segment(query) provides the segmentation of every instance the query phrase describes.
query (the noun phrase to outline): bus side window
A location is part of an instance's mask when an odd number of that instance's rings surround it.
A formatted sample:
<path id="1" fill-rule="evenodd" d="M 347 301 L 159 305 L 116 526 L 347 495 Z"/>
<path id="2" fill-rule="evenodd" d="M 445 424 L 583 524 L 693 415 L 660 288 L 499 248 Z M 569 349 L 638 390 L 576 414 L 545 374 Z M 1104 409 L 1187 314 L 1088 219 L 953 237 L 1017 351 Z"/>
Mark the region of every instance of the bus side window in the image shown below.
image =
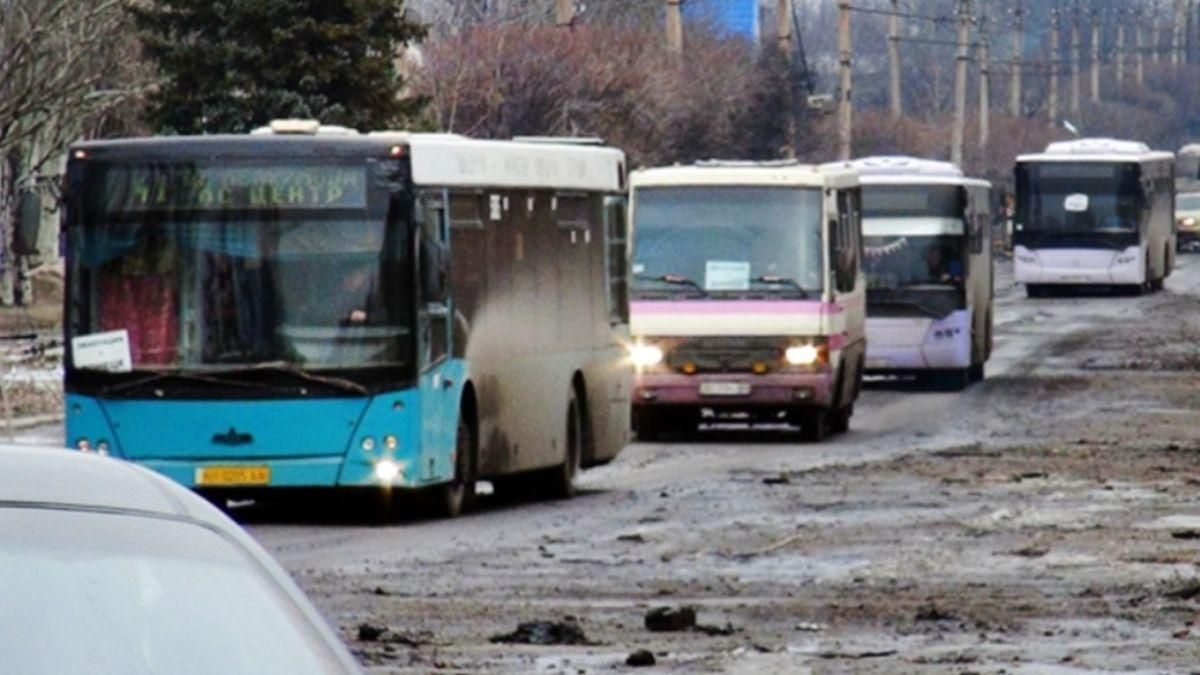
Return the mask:
<path id="1" fill-rule="evenodd" d="M 861 252 L 861 239 L 859 235 L 861 227 L 861 212 L 859 191 L 840 190 L 837 195 L 838 215 L 836 226 L 831 233 L 833 242 L 835 290 L 839 292 L 851 292 L 855 289 Z"/>
<path id="2" fill-rule="evenodd" d="M 608 279 L 608 295 L 609 321 L 611 325 L 620 325 L 629 323 L 628 270 L 628 247 L 627 200 L 622 196 L 607 196 L 605 200 L 605 225 L 607 241 L 606 252 L 606 268 Z"/>

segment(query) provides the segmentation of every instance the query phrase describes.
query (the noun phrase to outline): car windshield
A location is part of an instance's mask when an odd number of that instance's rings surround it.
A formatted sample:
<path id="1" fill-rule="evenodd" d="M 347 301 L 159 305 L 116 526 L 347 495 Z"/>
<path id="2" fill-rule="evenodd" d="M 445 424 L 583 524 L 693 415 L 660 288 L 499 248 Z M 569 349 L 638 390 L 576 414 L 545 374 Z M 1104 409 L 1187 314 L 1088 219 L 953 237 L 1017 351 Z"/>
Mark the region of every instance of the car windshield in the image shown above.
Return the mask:
<path id="1" fill-rule="evenodd" d="M 1122 163 L 1034 163 L 1021 166 L 1018 172 L 1019 227 L 1024 231 L 1047 233 L 1075 234 L 1137 231 L 1142 204 L 1137 165 Z"/>
<path id="2" fill-rule="evenodd" d="M 71 224 L 73 288 L 67 317 L 72 337 L 124 332 L 134 369 L 226 367 L 280 362 L 318 368 L 403 364 L 412 352 L 409 247 L 403 245 L 400 228 L 389 227 L 387 215 L 367 211 L 366 166 L 299 167 L 290 173 L 271 167 L 224 169 L 178 165 L 144 167 L 119 165 L 107 168 L 91 182 L 83 217 Z M 198 194 L 184 177 L 203 185 Z M 77 367 L 88 367 L 76 352 Z"/>
<path id="3" fill-rule="evenodd" d="M 822 196 L 818 189 L 691 186 L 639 188 L 635 197 L 635 287 L 641 296 L 650 293 L 717 293 L 776 292 L 784 294 L 819 295 L 823 289 Z"/>
<path id="4" fill-rule="evenodd" d="M 320 632 L 245 551 L 224 537 L 200 525 L 158 518 L 45 509 L 0 508 L 0 634 L 5 636 L 3 651 L 4 672 L 38 675 L 85 673 L 93 675 L 329 675 L 349 672 Z"/>

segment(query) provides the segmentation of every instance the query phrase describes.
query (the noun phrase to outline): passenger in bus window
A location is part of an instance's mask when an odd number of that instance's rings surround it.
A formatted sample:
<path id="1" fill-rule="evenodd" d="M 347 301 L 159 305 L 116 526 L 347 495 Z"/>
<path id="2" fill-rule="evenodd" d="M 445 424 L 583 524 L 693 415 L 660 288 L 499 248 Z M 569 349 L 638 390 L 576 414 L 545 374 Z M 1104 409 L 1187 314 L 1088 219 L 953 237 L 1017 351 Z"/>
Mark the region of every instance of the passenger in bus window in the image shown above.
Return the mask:
<path id="1" fill-rule="evenodd" d="M 102 266 L 99 281 L 100 329 L 104 331 L 128 330 L 134 366 L 171 365 L 178 359 L 178 334 L 179 328 L 178 287 L 174 272 L 177 267 L 178 250 L 161 230 L 147 228 L 136 232 L 136 242 L 122 254 Z"/>
<path id="2" fill-rule="evenodd" d="M 943 246 L 932 244 L 925 249 L 925 260 L 927 267 L 929 280 L 936 283 L 961 283 L 963 279 L 963 267 L 962 262 L 952 255 L 948 255 Z"/>

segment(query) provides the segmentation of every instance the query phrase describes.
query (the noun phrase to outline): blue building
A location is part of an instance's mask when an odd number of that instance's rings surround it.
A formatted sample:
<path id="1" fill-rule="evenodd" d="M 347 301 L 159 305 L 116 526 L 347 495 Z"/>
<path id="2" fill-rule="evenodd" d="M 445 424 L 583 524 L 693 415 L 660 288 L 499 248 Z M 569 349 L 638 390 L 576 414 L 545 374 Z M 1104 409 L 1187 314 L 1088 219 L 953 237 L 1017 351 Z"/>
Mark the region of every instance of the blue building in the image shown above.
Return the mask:
<path id="1" fill-rule="evenodd" d="M 742 36 L 756 43 L 759 41 L 761 31 L 759 6 L 760 0 L 687 0 L 683 5 L 689 18 L 709 22 L 721 31 Z"/>

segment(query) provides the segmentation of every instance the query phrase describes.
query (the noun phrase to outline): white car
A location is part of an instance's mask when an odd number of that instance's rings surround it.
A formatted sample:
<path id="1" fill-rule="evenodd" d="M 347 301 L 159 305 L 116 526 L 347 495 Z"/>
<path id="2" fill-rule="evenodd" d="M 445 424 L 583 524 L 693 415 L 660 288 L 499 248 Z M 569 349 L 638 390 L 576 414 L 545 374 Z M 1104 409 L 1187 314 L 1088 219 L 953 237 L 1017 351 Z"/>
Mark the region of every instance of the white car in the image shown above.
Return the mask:
<path id="1" fill-rule="evenodd" d="M 352 656 L 283 569 L 235 523 L 199 497 L 155 473 L 121 461 L 62 449 L 0 446 L 0 672 L 27 675 L 143 675 L 341 675 L 362 673 Z"/>

